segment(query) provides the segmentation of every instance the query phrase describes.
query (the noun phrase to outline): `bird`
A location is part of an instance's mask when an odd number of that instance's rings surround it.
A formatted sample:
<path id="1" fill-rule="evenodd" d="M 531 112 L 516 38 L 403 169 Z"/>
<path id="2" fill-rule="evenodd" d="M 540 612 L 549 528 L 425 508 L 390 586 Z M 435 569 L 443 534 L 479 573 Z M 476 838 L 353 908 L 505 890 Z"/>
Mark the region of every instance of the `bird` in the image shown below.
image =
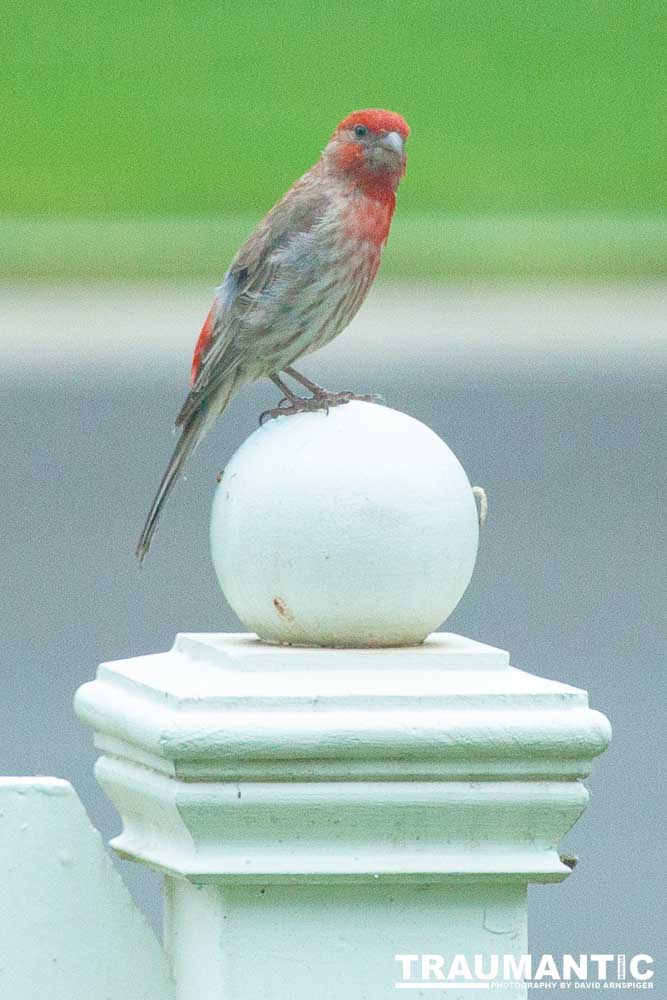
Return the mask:
<path id="1" fill-rule="evenodd" d="M 278 406 L 262 415 L 263 419 L 344 404 L 353 399 L 378 400 L 373 396 L 358 396 L 351 392 L 330 392 L 292 368 L 295 361 L 330 342 L 346 328 L 364 301 L 377 274 L 395 208 L 397 189 L 406 172 L 406 142 L 411 130 L 402 115 L 383 109 L 355 110 L 339 123 L 316 163 L 276 203 L 237 252 L 217 291 L 195 346 L 190 375 L 190 390 L 175 422 L 181 432 L 150 509 L 135 552 L 141 563 L 148 553 L 164 505 L 189 458 L 241 386 L 267 376 L 283 394 Z M 311 396 L 297 396 L 283 378 L 284 374 L 304 387 Z"/>

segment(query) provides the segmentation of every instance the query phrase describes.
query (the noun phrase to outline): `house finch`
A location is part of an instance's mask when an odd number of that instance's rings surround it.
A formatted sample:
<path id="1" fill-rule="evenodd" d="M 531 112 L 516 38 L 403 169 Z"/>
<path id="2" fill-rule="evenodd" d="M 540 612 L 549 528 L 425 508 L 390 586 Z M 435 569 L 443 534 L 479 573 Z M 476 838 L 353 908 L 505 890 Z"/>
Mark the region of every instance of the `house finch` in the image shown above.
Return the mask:
<path id="1" fill-rule="evenodd" d="M 280 405 L 266 415 L 275 416 L 337 405 L 358 397 L 349 392 L 332 394 L 292 369 L 294 360 L 327 344 L 349 324 L 364 300 L 377 273 L 395 207 L 396 191 L 406 167 L 405 144 L 410 128 L 400 115 L 384 110 L 371 109 L 352 113 L 339 124 L 317 163 L 299 179 L 263 219 L 235 257 L 215 297 L 196 344 L 191 372 L 191 390 L 175 422 L 182 432 L 156 494 L 136 550 L 140 561 L 147 555 L 163 505 L 191 454 L 241 385 L 263 377 L 270 377 L 284 395 Z M 296 396 L 280 376 L 281 372 L 296 380 L 312 394 L 305 398 Z"/>

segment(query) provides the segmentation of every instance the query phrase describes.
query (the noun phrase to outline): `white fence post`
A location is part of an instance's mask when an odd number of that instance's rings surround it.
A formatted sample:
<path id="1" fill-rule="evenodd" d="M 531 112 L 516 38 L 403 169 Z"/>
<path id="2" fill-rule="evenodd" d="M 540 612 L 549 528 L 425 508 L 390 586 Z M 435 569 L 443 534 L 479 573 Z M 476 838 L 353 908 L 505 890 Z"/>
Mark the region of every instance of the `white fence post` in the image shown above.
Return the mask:
<path id="1" fill-rule="evenodd" d="M 179 1000 L 385 999 L 444 976 L 438 955 L 480 956 L 480 976 L 492 969 L 492 956 L 526 952 L 526 895 L 528 882 L 559 881 L 571 873 L 558 856 L 558 842 L 586 807 L 587 793 L 581 781 L 609 740 L 608 720 L 588 707 L 586 692 L 511 668 L 508 653 L 445 632 L 404 648 L 311 648 L 268 645 L 251 634 L 179 635 L 171 652 L 104 664 L 77 696 L 77 711 L 96 731 L 99 779 L 123 817 L 123 832 L 111 843 L 121 854 L 165 872 L 166 941 Z M 361 406 L 278 421 L 265 436 L 245 444 L 226 471 L 215 506 L 229 503 L 214 527 L 214 550 L 232 552 L 234 540 L 251 530 L 275 541 L 253 594 L 257 543 L 238 544 L 238 561 L 223 571 L 236 576 L 235 610 L 260 629 L 295 629 L 299 639 L 317 641 L 319 631 L 346 644 L 365 626 L 375 636 L 393 600 L 398 642 L 409 633 L 414 611 L 401 616 L 400 579 L 411 581 L 405 608 L 451 600 L 452 575 L 462 576 L 461 561 L 446 562 L 452 530 L 471 519 L 459 485 L 445 496 L 447 530 L 440 537 L 432 483 L 446 482 L 451 459 L 434 455 L 423 469 L 423 425 L 401 429 L 389 410 Z M 389 446 L 396 465 L 390 498 L 382 463 L 350 461 L 351 434 L 356 452 Z M 279 487 L 260 484 L 267 502 L 247 505 L 254 479 L 292 462 Z M 307 589 L 299 584 L 309 557 L 319 568 Z M 504 999 L 525 997 L 523 985 L 494 989 Z M 378 537 L 391 526 L 391 546 L 378 554 Z M 309 592 L 321 611 L 308 618 Z M 327 503 L 340 514 L 328 528 Z M 430 529 L 438 556 L 429 562 Z M 346 506 L 336 505 L 336 489 L 345 492 Z M 289 517 L 301 526 L 296 538 Z"/>

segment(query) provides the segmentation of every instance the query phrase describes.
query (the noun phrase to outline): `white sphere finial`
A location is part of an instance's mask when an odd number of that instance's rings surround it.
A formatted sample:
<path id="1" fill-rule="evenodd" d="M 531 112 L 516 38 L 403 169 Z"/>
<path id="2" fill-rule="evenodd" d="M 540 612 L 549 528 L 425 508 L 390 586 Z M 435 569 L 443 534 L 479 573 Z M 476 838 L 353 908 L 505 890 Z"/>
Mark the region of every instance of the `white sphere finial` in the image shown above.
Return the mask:
<path id="1" fill-rule="evenodd" d="M 398 411 L 370 403 L 354 401 L 326 412 L 309 412 L 270 421 L 250 436 L 228 463 L 214 499 L 211 526 L 212 557 L 221 587 L 230 605 L 244 625 L 269 642 L 327 646 L 391 646 L 419 644 L 449 616 L 461 598 L 473 573 L 478 543 L 477 506 L 465 471 L 447 445 L 424 424 Z"/>

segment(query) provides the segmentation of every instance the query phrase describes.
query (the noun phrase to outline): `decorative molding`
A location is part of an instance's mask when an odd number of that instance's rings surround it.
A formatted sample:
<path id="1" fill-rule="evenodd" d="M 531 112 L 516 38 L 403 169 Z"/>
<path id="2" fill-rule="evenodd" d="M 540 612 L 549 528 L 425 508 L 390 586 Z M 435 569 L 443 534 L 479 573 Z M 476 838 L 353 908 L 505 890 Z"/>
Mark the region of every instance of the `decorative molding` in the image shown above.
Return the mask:
<path id="1" fill-rule="evenodd" d="M 558 857 L 558 842 L 585 808 L 589 794 L 580 782 L 610 739 L 609 722 L 589 707 L 586 692 L 511 668 L 508 653 L 455 635 L 435 634 L 421 647 L 387 650 L 336 650 L 272 647 L 246 635 L 179 635 L 171 652 L 101 665 L 97 680 L 80 688 L 75 702 L 79 716 L 94 727 L 102 754 L 97 775 L 123 817 L 124 829 L 112 844 L 123 855 L 195 881 L 231 882 L 368 881 L 376 878 L 410 882 L 508 878 L 525 881 L 555 881 L 571 873 Z"/>

